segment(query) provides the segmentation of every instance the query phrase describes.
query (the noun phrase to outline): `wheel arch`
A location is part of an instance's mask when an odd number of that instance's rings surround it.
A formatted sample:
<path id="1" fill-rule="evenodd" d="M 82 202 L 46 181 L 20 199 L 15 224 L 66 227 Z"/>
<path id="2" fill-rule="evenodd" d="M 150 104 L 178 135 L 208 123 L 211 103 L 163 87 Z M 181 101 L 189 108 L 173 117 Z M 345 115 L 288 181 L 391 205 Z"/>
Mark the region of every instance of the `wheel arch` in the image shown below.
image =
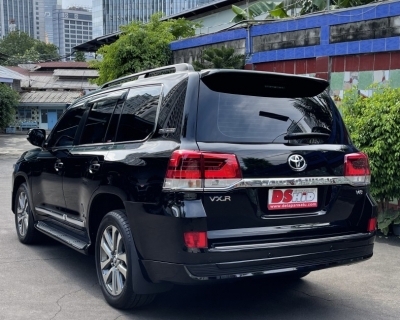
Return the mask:
<path id="1" fill-rule="evenodd" d="M 104 216 L 109 212 L 113 210 L 125 210 L 124 201 L 127 196 L 120 193 L 111 192 L 107 190 L 102 190 L 104 191 L 99 191 L 94 194 L 90 202 L 87 219 L 88 223 L 88 232 L 90 239 L 92 248 L 96 241 L 96 237 L 98 228 Z"/>
<path id="2" fill-rule="evenodd" d="M 15 198 L 17 191 L 21 184 L 26 183 L 28 183 L 28 179 L 26 175 L 23 173 L 21 173 L 14 177 L 12 193 L 11 204 L 12 211 L 15 215 Z M 30 193 L 30 191 L 28 184 L 28 192 Z M 32 199 L 31 194 L 30 194 L 29 195 L 30 199 Z"/>

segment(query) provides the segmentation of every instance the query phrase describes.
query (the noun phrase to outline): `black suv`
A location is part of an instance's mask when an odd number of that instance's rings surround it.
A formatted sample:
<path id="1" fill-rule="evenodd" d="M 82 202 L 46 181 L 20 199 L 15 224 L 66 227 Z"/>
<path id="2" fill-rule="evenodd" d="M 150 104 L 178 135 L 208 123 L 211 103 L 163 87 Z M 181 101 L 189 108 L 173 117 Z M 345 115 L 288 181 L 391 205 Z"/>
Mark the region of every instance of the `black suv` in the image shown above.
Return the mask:
<path id="1" fill-rule="evenodd" d="M 152 302 L 155 294 L 169 289 L 174 284 L 194 284 L 226 279 L 273 274 L 291 278 L 302 277 L 315 270 L 358 262 L 372 257 L 376 226 L 376 204 L 369 194 L 370 174 L 368 158 L 353 145 L 339 113 L 327 91 L 328 82 L 320 79 L 291 75 L 240 70 L 205 70 L 197 73 L 188 64 L 179 64 L 136 74 L 107 83 L 99 90 L 81 98 L 68 108 L 46 140 L 44 129 L 31 129 L 27 139 L 38 148 L 25 152 L 17 162 L 13 174 L 12 209 L 20 242 L 28 244 L 34 241 L 43 233 L 85 254 L 94 248 L 97 273 L 102 291 L 108 303 L 117 308 L 133 308 Z"/>

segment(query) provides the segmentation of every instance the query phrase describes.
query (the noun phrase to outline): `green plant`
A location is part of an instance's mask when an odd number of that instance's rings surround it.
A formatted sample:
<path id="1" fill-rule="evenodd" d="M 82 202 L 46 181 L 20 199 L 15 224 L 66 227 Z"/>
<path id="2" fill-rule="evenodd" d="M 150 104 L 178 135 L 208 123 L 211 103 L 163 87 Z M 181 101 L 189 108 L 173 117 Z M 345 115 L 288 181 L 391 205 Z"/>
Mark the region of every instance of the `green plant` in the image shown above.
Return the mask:
<path id="1" fill-rule="evenodd" d="M 374 87 L 374 94 L 370 97 L 364 97 L 358 94 L 357 87 L 351 90 L 346 92 L 341 107 L 343 117 L 351 135 L 352 140 L 357 147 L 368 155 L 372 174 L 371 183 L 371 192 L 378 202 L 380 211 L 384 212 L 389 209 L 389 199 L 400 198 L 400 186 L 399 182 L 400 178 L 400 130 L 396 130 L 400 125 L 400 88 L 393 88 L 382 86 Z"/>
<path id="2" fill-rule="evenodd" d="M 385 210 L 387 211 L 380 212 L 378 215 L 378 228 L 384 235 L 388 235 L 390 225 L 395 224 L 400 224 L 400 211 L 396 210 Z"/>
<path id="3" fill-rule="evenodd" d="M 204 69 L 216 68 L 223 69 L 242 69 L 244 65 L 244 55 L 240 54 L 235 54 L 234 49 L 227 47 L 223 47 L 219 48 L 208 48 L 203 51 L 201 55 L 200 61 L 193 61 L 193 67 L 198 71 Z"/>
<path id="4" fill-rule="evenodd" d="M 267 17 L 279 18 L 283 18 L 288 17 L 288 15 L 284 7 L 284 2 L 278 3 L 266 1 L 259 1 L 254 3 L 243 9 L 235 5 L 232 5 L 232 10 L 235 14 L 234 18 L 230 21 L 236 23 L 241 21 L 248 20 L 252 20 L 256 17 L 266 13 L 268 13 Z"/>
<path id="5" fill-rule="evenodd" d="M 195 30 L 199 25 L 183 18 L 165 21 L 161 21 L 162 14 L 154 14 L 148 23 L 137 22 L 133 22 L 128 25 L 121 26 L 121 33 L 117 41 L 109 45 L 104 45 L 97 51 L 97 55 L 102 57 L 102 60 L 90 60 L 89 65 L 93 68 L 98 69 L 99 77 L 93 81 L 99 85 L 122 76 L 142 71 L 148 69 L 164 66 L 170 64 L 171 56 L 170 43 L 182 37 L 194 36 Z"/>
<path id="6" fill-rule="evenodd" d="M 39 40 L 31 38 L 28 34 L 20 31 L 12 31 L 0 41 L 0 52 L 9 56 L 5 62 L 4 60 L 4 65 L 17 65 L 21 63 L 34 63 L 39 61 L 56 60 L 60 59 L 57 46 L 53 44 L 48 44 Z"/>
<path id="7" fill-rule="evenodd" d="M 83 51 L 79 51 L 75 52 L 75 59 L 73 59 L 77 62 L 85 62 L 86 60 L 86 59 L 85 55 Z"/>
<path id="8" fill-rule="evenodd" d="M 0 129 L 3 129 L 8 126 L 11 122 L 14 114 L 15 114 L 15 110 L 18 104 L 19 97 L 18 93 L 6 84 L 0 83 Z"/>

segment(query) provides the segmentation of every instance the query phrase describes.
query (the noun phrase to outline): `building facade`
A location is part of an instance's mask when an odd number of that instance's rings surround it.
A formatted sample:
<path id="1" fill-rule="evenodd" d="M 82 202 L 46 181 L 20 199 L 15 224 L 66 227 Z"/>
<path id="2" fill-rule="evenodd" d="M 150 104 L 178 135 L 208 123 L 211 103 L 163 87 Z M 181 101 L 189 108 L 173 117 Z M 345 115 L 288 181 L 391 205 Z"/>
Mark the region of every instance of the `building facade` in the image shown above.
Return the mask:
<path id="1" fill-rule="evenodd" d="M 190 62 L 200 59 L 202 50 L 211 46 L 226 46 L 235 48 L 238 53 L 244 53 L 246 57 L 246 69 L 261 71 L 269 71 L 314 76 L 330 81 L 331 94 L 338 103 L 342 100 L 345 91 L 356 85 L 361 95 L 372 96 L 374 84 L 387 84 L 393 87 L 400 87 L 400 0 L 372 4 L 348 9 L 334 10 L 327 12 L 295 18 L 262 23 L 252 26 L 249 30 L 241 28 L 175 41 L 170 46 L 172 51 L 174 63 Z"/>
<path id="2" fill-rule="evenodd" d="M 119 27 L 134 21 L 148 22 L 152 14 L 158 12 L 162 12 L 166 17 L 174 15 L 184 11 L 188 10 L 214 2 L 221 2 L 217 0 L 93 0 L 93 5 L 92 9 L 93 17 L 93 37 L 95 38 L 119 31 Z"/>
<path id="3" fill-rule="evenodd" d="M 0 67 L 0 82 L 7 83 L 19 92 L 20 99 L 12 126 L 20 130 L 36 127 L 47 130 L 52 129 L 66 108 L 77 98 L 93 90 L 98 89 L 96 85 L 89 83 L 89 79 L 97 78 L 98 74 L 97 70 L 88 69 L 88 63 L 84 62 L 49 62 L 37 64 L 31 71 L 18 66 Z"/>
<path id="4" fill-rule="evenodd" d="M 53 43 L 59 48 L 59 52 L 64 61 L 75 60 L 71 55 L 73 51 L 72 48 L 80 44 L 88 41 L 92 39 L 92 13 L 87 9 L 79 7 L 71 7 L 67 9 L 62 9 L 59 5 L 53 12 L 53 28 L 52 33 Z"/>
<path id="5" fill-rule="evenodd" d="M 0 0 L 0 38 L 2 38 L 10 32 L 19 30 L 29 34 L 32 38 L 44 41 L 45 39 L 44 10 L 44 0 Z"/>

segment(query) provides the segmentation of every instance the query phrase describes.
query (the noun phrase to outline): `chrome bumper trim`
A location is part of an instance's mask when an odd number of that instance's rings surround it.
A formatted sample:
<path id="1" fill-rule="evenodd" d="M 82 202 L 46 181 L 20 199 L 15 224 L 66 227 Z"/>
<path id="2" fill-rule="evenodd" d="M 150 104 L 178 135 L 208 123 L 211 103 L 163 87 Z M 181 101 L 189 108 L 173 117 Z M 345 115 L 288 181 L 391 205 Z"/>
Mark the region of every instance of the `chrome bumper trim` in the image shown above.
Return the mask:
<path id="1" fill-rule="evenodd" d="M 224 246 L 219 246 L 211 248 L 207 251 L 211 252 L 229 252 L 250 250 L 254 250 L 275 248 L 293 246 L 299 246 L 313 244 L 320 244 L 328 242 L 366 238 L 372 235 L 372 233 L 357 233 L 357 234 L 338 236 L 322 238 L 313 239 L 305 240 L 301 240 L 281 242 L 269 243 L 258 244 L 246 245 Z"/>

